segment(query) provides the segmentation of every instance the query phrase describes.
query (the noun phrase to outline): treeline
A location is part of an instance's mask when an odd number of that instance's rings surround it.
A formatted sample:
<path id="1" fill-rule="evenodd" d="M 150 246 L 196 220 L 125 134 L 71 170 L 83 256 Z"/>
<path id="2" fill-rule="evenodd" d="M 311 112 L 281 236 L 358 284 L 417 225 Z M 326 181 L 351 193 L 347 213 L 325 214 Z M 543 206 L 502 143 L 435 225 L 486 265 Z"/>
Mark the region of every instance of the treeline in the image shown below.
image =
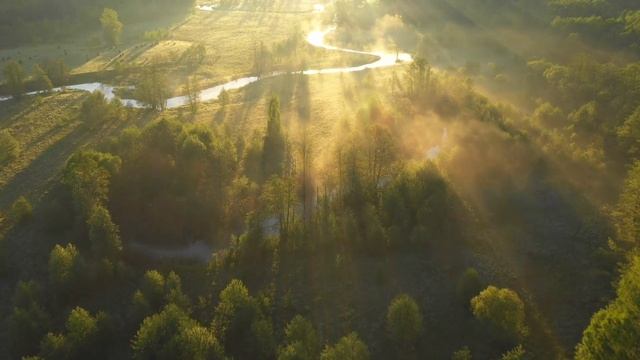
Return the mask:
<path id="1" fill-rule="evenodd" d="M 526 303 L 516 291 L 495 286 L 460 259 L 471 239 L 468 233 L 474 220 L 439 168 L 422 157 L 410 160 L 397 133 L 398 116 L 376 100 L 362 110 L 336 141 L 331 151 L 321 153 L 305 131 L 293 135 L 283 127 L 279 101 L 275 97 L 268 102 L 267 120 L 262 131 L 252 137 L 232 135 L 223 125 L 206 128 L 165 117 L 142 128 L 130 128 L 92 150 L 80 151 L 68 160 L 57 195 L 45 217 L 62 239 L 48 248 L 43 277 L 26 278 L 15 287 L 8 332 L 11 356 L 18 358 L 29 355 L 47 359 L 131 357 L 142 359 L 166 358 L 237 359 L 367 359 L 380 353 L 390 358 L 420 357 L 433 353 L 423 340 L 433 326 L 424 314 L 429 305 L 411 285 L 400 291 L 393 284 L 394 268 L 384 270 L 387 263 L 412 254 L 449 264 L 457 298 L 456 311 L 467 315 L 491 340 L 490 349 L 462 348 L 454 355 L 462 359 L 474 352 L 496 355 L 509 351 L 518 356 L 537 349 L 524 348 L 532 331 Z M 492 126 L 506 127 L 500 111 L 481 98 L 437 108 L 438 100 L 451 96 L 434 77 L 427 62 L 419 60 L 406 73 L 401 85 L 394 85 L 398 99 L 413 109 L 474 115 Z M 132 242 L 175 246 L 199 240 L 222 245 L 231 236 L 229 249 L 217 253 L 205 267 L 170 264 L 151 271 L 144 254 L 131 249 Z M 87 127 L 125 120 L 127 112 L 118 102 L 107 102 L 101 94 L 88 95 L 79 110 Z M 364 311 L 352 298 L 355 284 L 371 284 L 390 296 L 369 301 L 379 310 L 355 321 L 352 314 Z M 341 320 L 332 325 L 321 320 L 320 311 L 338 314 Z M 367 332 L 367 325 L 383 323 L 382 333 Z M 337 289 L 333 295 L 324 295 L 324 289 Z"/>
<path id="2" fill-rule="evenodd" d="M 599 166 L 611 166 L 612 169 L 631 164 L 638 159 L 638 147 L 640 139 L 637 130 L 640 112 L 640 67 L 638 63 L 631 63 L 627 65 L 618 65 L 611 63 L 601 63 L 582 55 L 566 65 L 555 64 L 545 60 L 530 61 L 528 65 L 531 72 L 529 79 L 532 88 L 537 88 L 539 94 L 545 93 L 541 101 L 531 117 L 533 123 L 546 131 L 548 135 L 544 143 L 551 146 L 555 143 L 563 143 L 565 147 L 575 158 L 585 160 Z M 568 144 L 566 138 L 571 139 Z"/>
<path id="3" fill-rule="evenodd" d="M 636 1 L 628 0 L 550 0 L 549 4 L 557 15 L 551 25 L 570 33 L 577 33 L 588 39 L 593 40 L 608 46 L 631 47 L 637 51 L 640 44 L 640 6 Z"/>
<path id="4" fill-rule="evenodd" d="M 114 8 L 120 13 L 125 22 L 151 20 L 155 17 L 173 11 L 191 8 L 194 4 L 194 0 L 155 0 L 151 1 L 93 0 L 89 1 L 77 0 L 28 0 L 16 2 L 12 1 L 0 3 L 0 47 L 11 47 L 29 43 L 39 43 L 61 39 L 82 31 L 93 30 L 99 30 L 100 24 L 97 20 L 104 8 Z"/>
<path id="5" fill-rule="evenodd" d="M 616 284 L 616 296 L 608 305 L 594 314 L 589 325 L 585 330 L 581 341 L 576 348 L 575 358 L 579 360 L 594 359 L 632 359 L 640 357 L 640 346 L 638 340 L 640 336 L 640 256 L 638 252 L 640 244 L 640 212 L 637 207 L 640 202 L 640 162 L 636 162 L 630 170 L 626 178 L 619 200 L 612 212 L 612 219 L 616 229 L 616 236 L 610 246 L 617 254 L 621 260 L 621 275 Z"/>

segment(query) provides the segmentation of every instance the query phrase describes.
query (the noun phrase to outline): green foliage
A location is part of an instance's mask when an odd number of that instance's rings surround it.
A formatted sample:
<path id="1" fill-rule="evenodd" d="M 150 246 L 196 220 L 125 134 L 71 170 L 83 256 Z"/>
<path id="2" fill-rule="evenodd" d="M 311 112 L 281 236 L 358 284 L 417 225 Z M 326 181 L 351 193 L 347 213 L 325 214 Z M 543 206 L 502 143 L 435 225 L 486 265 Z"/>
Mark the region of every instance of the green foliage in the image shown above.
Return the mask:
<path id="1" fill-rule="evenodd" d="M 122 242 L 120 238 L 118 226 L 113 223 L 110 213 L 104 206 L 95 205 L 87 222 L 89 230 L 89 239 L 91 243 L 91 248 L 93 253 L 96 258 L 105 258 L 113 261 L 118 260 L 122 251 Z"/>
<path id="2" fill-rule="evenodd" d="M 525 358 L 526 352 L 522 346 L 523 345 L 518 345 L 513 349 L 502 355 L 501 360 L 522 360 Z"/>
<path id="3" fill-rule="evenodd" d="M 165 109 L 167 100 L 170 96 L 170 92 L 168 86 L 168 81 L 165 73 L 156 65 L 152 65 L 144 69 L 136 85 L 135 96 L 142 102 L 146 104 L 151 108 L 157 111 L 161 111 Z"/>
<path id="4" fill-rule="evenodd" d="M 104 349 L 97 349 L 94 347 L 98 340 L 98 320 L 83 308 L 77 307 L 71 311 L 66 323 L 66 341 L 71 353 L 75 355 L 70 357 L 79 358 L 88 358 L 92 352 L 102 352 Z"/>
<path id="5" fill-rule="evenodd" d="M 459 350 L 455 351 L 452 355 L 451 360 L 472 360 L 472 354 L 469 348 L 465 346 L 465 347 Z"/>
<path id="6" fill-rule="evenodd" d="M 67 351 L 65 337 L 61 334 L 47 333 L 43 338 L 40 344 L 40 353 L 42 358 L 49 360 L 67 360 L 69 356 Z"/>
<path id="7" fill-rule="evenodd" d="M 448 186 L 437 170 L 434 165 L 425 165 L 413 170 L 407 170 L 403 172 L 392 182 L 387 190 L 382 195 L 382 211 L 385 224 L 389 229 L 392 244 L 399 246 L 410 244 L 425 244 L 441 237 L 446 234 L 447 228 L 453 227 L 452 221 L 453 215 Z"/>
<path id="8" fill-rule="evenodd" d="M 185 310 L 189 309 L 190 301 L 186 294 L 183 293 L 182 288 L 182 284 L 181 279 L 175 272 L 171 271 L 168 275 L 166 279 L 165 290 L 165 302 L 168 304 L 174 304 Z"/>
<path id="9" fill-rule="evenodd" d="M 275 97 L 270 100 L 268 112 L 268 120 L 266 132 L 263 142 L 262 155 L 263 175 L 263 179 L 268 179 L 274 175 L 278 176 L 282 174 L 286 153 L 286 141 L 282 129 L 280 114 L 280 103 L 279 98 Z"/>
<path id="10" fill-rule="evenodd" d="M 262 161 L 263 157 L 263 140 L 256 132 L 248 139 L 248 143 L 244 147 L 243 162 L 242 162 L 244 174 L 247 178 L 254 182 L 259 183 L 262 181 L 263 175 L 263 165 Z"/>
<path id="11" fill-rule="evenodd" d="M 48 333 L 43 339 L 41 343 L 41 356 L 46 359 L 107 359 L 109 350 L 102 346 L 109 336 L 107 332 L 108 327 L 106 314 L 100 312 L 95 316 L 91 315 L 88 311 L 80 307 L 76 307 L 70 313 L 65 324 L 65 332 L 61 334 Z"/>
<path id="12" fill-rule="evenodd" d="M 588 133 L 597 131 L 599 114 L 598 109 L 598 103 L 592 101 L 588 103 L 583 105 L 569 115 L 569 119 L 574 125 L 578 130 Z"/>
<path id="13" fill-rule="evenodd" d="M 611 360 L 634 359 L 640 357 L 640 344 L 638 340 L 640 336 L 640 255 L 633 255 L 630 263 L 625 269 L 617 286 L 617 297 L 608 306 L 594 314 L 589 325 L 583 334 L 583 338 L 576 348 L 576 360 Z"/>
<path id="14" fill-rule="evenodd" d="M 143 38 L 145 41 L 152 42 L 157 42 L 162 40 L 168 37 L 169 34 L 167 29 L 158 29 L 154 30 L 148 31 L 144 33 Z"/>
<path id="15" fill-rule="evenodd" d="M 113 9 L 105 8 L 100 18 L 100 22 L 102 26 L 103 35 L 105 42 L 108 46 L 115 46 L 119 45 L 120 41 L 121 34 L 123 29 L 123 24 L 119 21 L 119 17 L 117 12 Z"/>
<path id="16" fill-rule="evenodd" d="M 19 142 L 13 137 L 9 131 L 5 129 L 0 131 L 0 165 L 4 165 L 5 163 L 10 161 L 14 159 L 19 155 L 21 150 Z"/>
<path id="17" fill-rule="evenodd" d="M 199 94 L 200 89 L 197 78 L 196 76 L 188 76 L 185 83 L 184 87 L 189 103 L 190 110 L 192 115 L 194 115 L 197 113 L 200 101 L 200 92 Z"/>
<path id="18" fill-rule="evenodd" d="M 478 295 L 471 300 L 471 306 L 474 316 L 478 319 L 487 322 L 497 331 L 497 335 L 518 339 L 527 335 L 528 331 L 525 321 L 525 309 L 524 304 L 517 293 L 509 289 L 500 289 L 493 286 L 489 286 Z"/>
<path id="19" fill-rule="evenodd" d="M 26 77 L 23 67 L 18 62 L 14 61 L 9 61 L 4 67 L 3 71 L 4 77 L 8 86 L 10 94 L 15 98 L 20 97 L 24 92 L 24 84 Z"/>
<path id="20" fill-rule="evenodd" d="M 562 114 L 568 114 L 567 121 L 561 120 L 562 127 L 553 130 L 558 130 L 559 142 L 577 158 L 599 161 L 593 158 L 593 153 L 602 153 L 605 160 L 613 162 L 633 160 L 638 151 L 637 138 L 637 119 L 636 115 L 640 93 L 640 67 L 634 63 L 622 66 L 611 63 L 598 63 L 592 57 L 580 56 L 567 64 L 560 65 L 541 60 L 529 62 L 530 68 L 539 75 L 544 84 L 545 97 L 550 103 L 551 107 L 546 106 L 542 117 L 553 122 L 560 120 L 560 114 L 552 108 L 558 108 Z M 630 154 L 627 158 L 620 159 L 621 150 Z"/>
<path id="21" fill-rule="evenodd" d="M 28 200 L 23 196 L 21 196 L 13 203 L 9 212 L 9 217 L 13 224 L 18 224 L 26 221 L 30 219 L 33 214 L 33 210 L 32 206 Z"/>
<path id="22" fill-rule="evenodd" d="M 423 330 L 423 325 L 422 314 L 418 305 L 413 298 L 406 294 L 402 294 L 393 299 L 387 310 L 386 320 L 386 324 L 389 335 L 401 353 L 411 352 L 415 348 L 417 341 Z"/>
<path id="23" fill-rule="evenodd" d="M 272 356 L 273 350 L 273 332 L 269 318 L 264 315 L 256 299 L 250 296 L 248 290 L 241 281 L 233 279 L 220 294 L 212 325 L 215 330 L 222 338 L 227 354 L 237 358 L 268 358 Z"/>
<path id="24" fill-rule="evenodd" d="M 136 317 L 141 318 L 158 311 L 166 304 L 173 304 L 180 307 L 186 311 L 188 309 L 189 301 L 187 297 L 182 293 L 181 285 L 181 281 L 178 275 L 172 272 L 169 275 L 166 279 L 161 273 L 155 270 L 149 270 L 144 275 L 140 284 L 140 289 L 135 292 L 132 299 L 134 312 Z"/>
<path id="25" fill-rule="evenodd" d="M 636 155 L 640 154 L 640 105 L 634 112 L 625 119 L 623 124 L 617 129 L 617 134 L 623 146 L 629 150 L 627 150 L 630 155 Z"/>
<path id="26" fill-rule="evenodd" d="M 410 64 L 405 76 L 406 90 L 406 95 L 416 101 L 424 100 L 430 93 L 431 87 L 431 66 L 424 58 L 417 58 Z"/>
<path id="27" fill-rule="evenodd" d="M 472 268 L 468 268 L 460 277 L 458 281 L 456 290 L 458 297 L 462 303 L 468 306 L 471 299 L 477 295 L 482 289 L 482 282 L 478 273 L 476 269 Z"/>
<path id="28" fill-rule="evenodd" d="M 48 264 L 49 274 L 50 279 L 53 285 L 68 290 L 73 283 L 78 280 L 82 272 L 81 265 L 81 258 L 79 252 L 73 244 L 67 244 L 66 246 L 56 245 L 50 253 Z"/>
<path id="29" fill-rule="evenodd" d="M 46 93 L 50 93 L 53 88 L 53 83 L 44 69 L 39 64 L 35 64 L 32 71 L 34 80 L 35 82 L 36 88 Z"/>
<path id="30" fill-rule="evenodd" d="M 326 346 L 322 352 L 320 359 L 323 360 L 367 360 L 371 357 L 369 351 L 366 345 L 355 332 L 353 332 L 343 337 L 333 346 Z"/>
<path id="31" fill-rule="evenodd" d="M 106 7 L 117 9 L 127 23 L 150 23 L 171 15 L 178 17 L 194 7 L 195 0 L 155 0 L 152 7 L 147 0 L 130 0 L 125 2 L 118 0 L 82 1 L 72 0 L 29 0 L 19 2 L 1 2 L 0 7 L 0 48 L 7 49 L 15 48 L 24 45 L 61 42 L 68 43 L 70 39 L 77 39 L 79 34 L 92 34 L 101 30 L 101 24 L 98 20 Z"/>
<path id="32" fill-rule="evenodd" d="M 193 71 L 204 62 L 207 57 L 207 52 L 206 47 L 202 44 L 193 44 L 183 52 L 180 58 L 180 62 L 186 66 L 189 70 Z"/>
<path id="33" fill-rule="evenodd" d="M 110 102 L 106 99 L 105 95 L 100 92 L 93 92 L 82 103 L 80 111 L 80 116 L 83 121 L 88 124 L 102 124 L 108 121 L 116 119 L 119 117 L 121 109 L 121 104 L 118 100 Z"/>
<path id="34" fill-rule="evenodd" d="M 543 127 L 550 128 L 557 128 L 562 126 L 565 120 L 562 113 L 561 109 L 554 106 L 548 102 L 544 102 L 537 107 L 532 116 L 533 121 L 537 124 Z"/>
<path id="35" fill-rule="evenodd" d="M 304 360 L 310 360 L 317 359 L 320 349 L 318 338 L 312 323 L 300 315 L 297 315 L 289 322 L 285 329 L 285 338 L 284 345 L 278 350 L 278 360 L 291 360 L 295 359 Z"/>
<path id="36" fill-rule="evenodd" d="M 624 19 L 625 29 L 626 33 L 630 33 L 640 35 L 640 10 L 636 10 L 634 11 L 629 11 L 624 14 Z"/>
<path id="37" fill-rule="evenodd" d="M 83 218 L 90 216 L 92 210 L 95 206 L 103 204 L 107 199 L 111 177 L 119 171 L 121 164 L 120 158 L 109 154 L 92 151 L 80 151 L 72 156 L 67 162 L 63 175 L 63 181 L 70 189 L 78 214 Z"/>
<path id="38" fill-rule="evenodd" d="M 45 72 L 47 76 L 51 81 L 53 85 L 60 86 L 65 85 L 68 79 L 70 71 L 68 67 L 62 59 L 56 59 L 54 60 L 48 60 L 40 65 Z"/>
<path id="39" fill-rule="evenodd" d="M 223 88 L 219 95 L 218 99 L 222 107 L 223 108 L 224 108 L 228 105 L 230 101 L 230 97 L 228 91 L 227 91 L 224 89 Z"/>
<path id="40" fill-rule="evenodd" d="M 50 317 L 42 306 L 42 290 L 38 283 L 32 281 L 27 282 L 18 282 L 13 299 L 13 309 L 11 314 L 8 319 L 8 332 L 11 354 L 17 358 L 28 354 L 37 352 L 39 342 L 46 333 L 51 323 Z"/>
<path id="41" fill-rule="evenodd" d="M 634 246 L 638 246 L 640 239 L 640 209 L 638 205 L 640 202 L 640 161 L 637 161 L 630 170 L 625 181 L 622 192 L 620 195 L 617 205 L 613 214 L 615 222 L 618 238 L 623 244 Z"/>
<path id="42" fill-rule="evenodd" d="M 176 305 L 170 304 L 161 312 L 145 319 L 138 330 L 132 343 L 132 347 L 135 359 L 182 359 L 209 360 L 224 359 L 224 354 L 216 336 L 212 331 L 200 325 Z"/>
<path id="43" fill-rule="evenodd" d="M 150 125 L 132 139 L 124 139 L 128 144 L 117 144 L 115 150 L 123 159 L 122 169 L 114 179 L 110 199 L 110 207 L 114 220 L 120 227 L 122 233 L 147 242 L 174 244 L 190 242 L 194 239 L 211 239 L 223 227 L 225 219 L 225 208 L 229 199 L 227 190 L 233 178 L 236 169 L 235 148 L 230 138 L 224 132 L 200 126 L 187 126 L 176 121 L 163 119 Z"/>

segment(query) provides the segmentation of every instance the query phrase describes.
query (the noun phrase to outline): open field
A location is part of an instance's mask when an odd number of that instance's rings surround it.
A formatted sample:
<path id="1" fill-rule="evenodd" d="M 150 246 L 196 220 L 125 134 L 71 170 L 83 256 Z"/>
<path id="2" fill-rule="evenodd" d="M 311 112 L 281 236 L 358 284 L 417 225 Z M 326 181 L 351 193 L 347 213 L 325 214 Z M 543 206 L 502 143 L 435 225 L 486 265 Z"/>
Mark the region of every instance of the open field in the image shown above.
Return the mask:
<path id="1" fill-rule="evenodd" d="M 155 18 L 153 21 L 139 22 L 132 24 L 127 24 L 127 29 L 123 36 L 121 45 L 116 49 L 105 48 L 102 44 L 101 31 L 85 32 L 64 40 L 54 43 L 35 45 L 28 45 L 16 48 L 0 49 L 0 64 L 4 64 L 10 60 L 15 60 L 20 62 L 29 73 L 34 65 L 50 60 L 63 60 L 73 73 L 85 73 L 106 70 L 105 66 L 109 63 L 112 58 L 128 47 L 142 43 L 144 32 L 160 29 L 167 29 L 184 19 L 185 14 L 176 13 Z M 4 74 L 0 71 L 0 81 L 4 81 Z"/>

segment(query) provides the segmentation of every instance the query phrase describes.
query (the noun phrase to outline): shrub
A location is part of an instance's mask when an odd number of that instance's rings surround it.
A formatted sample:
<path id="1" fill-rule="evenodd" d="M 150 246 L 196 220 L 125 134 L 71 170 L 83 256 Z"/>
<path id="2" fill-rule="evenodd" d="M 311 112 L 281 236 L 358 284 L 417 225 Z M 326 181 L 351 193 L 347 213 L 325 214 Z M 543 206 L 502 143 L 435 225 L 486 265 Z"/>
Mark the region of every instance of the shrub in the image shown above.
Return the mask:
<path id="1" fill-rule="evenodd" d="M 20 146 L 18 142 L 11 134 L 8 130 L 2 130 L 0 133 L 0 164 L 10 161 L 14 159 L 19 155 L 20 151 Z"/>
<path id="2" fill-rule="evenodd" d="M 29 202 L 25 197 L 19 197 L 13 204 L 9 212 L 9 216 L 13 223 L 16 224 L 23 222 L 31 218 L 33 211 L 32 206 Z"/>

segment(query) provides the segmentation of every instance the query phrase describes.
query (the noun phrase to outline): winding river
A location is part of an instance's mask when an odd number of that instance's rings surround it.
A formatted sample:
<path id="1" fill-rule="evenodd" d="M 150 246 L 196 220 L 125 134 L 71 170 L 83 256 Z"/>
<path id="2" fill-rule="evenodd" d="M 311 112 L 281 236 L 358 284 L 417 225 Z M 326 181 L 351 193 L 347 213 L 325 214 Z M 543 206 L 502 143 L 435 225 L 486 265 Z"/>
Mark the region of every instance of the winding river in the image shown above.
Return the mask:
<path id="1" fill-rule="evenodd" d="M 383 51 L 368 52 L 337 47 L 326 44 L 325 37 L 335 30 L 335 26 L 325 30 L 311 32 L 306 39 L 309 44 L 315 47 L 333 51 L 364 55 L 375 56 L 377 60 L 363 65 L 348 67 L 341 67 L 318 69 L 310 69 L 302 71 L 302 74 L 308 76 L 326 74 L 352 73 L 367 70 L 394 66 L 412 61 L 411 55 L 404 53 L 391 53 Z M 204 102 L 217 100 L 222 91 L 236 90 L 261 80 L 288 74 L 287 72 L 273 72 L 266 75 L 243 77 L 209 88 L 201 90 L 199 94 L 200 101 Z M 93 82 L 54 88 L 54 93 L 67 89 L 91 92 L 102 92 L 108 100 L 118 99 L 125 106 L 135 108 L 145 108 L 145 104 L 133 99 L 121 99 L 116 96 L 116 91 L 119 87 L 98 82 Z M 167 100 L 166 108 L 178 108 L 189 104 L 189 98 L 185 96 L 178 96 Z M 200 5 L 196 8 L 201 11 L 218 11 L 214 5 Z M 318 4 L 308 12 L 320 13 L 324 11 L 324 5 Z M 12 97 L 0 97 L 0 101 L 6 101 Z M 39 91 L 27 93 L 27 95 L 36 95 Z"/>

